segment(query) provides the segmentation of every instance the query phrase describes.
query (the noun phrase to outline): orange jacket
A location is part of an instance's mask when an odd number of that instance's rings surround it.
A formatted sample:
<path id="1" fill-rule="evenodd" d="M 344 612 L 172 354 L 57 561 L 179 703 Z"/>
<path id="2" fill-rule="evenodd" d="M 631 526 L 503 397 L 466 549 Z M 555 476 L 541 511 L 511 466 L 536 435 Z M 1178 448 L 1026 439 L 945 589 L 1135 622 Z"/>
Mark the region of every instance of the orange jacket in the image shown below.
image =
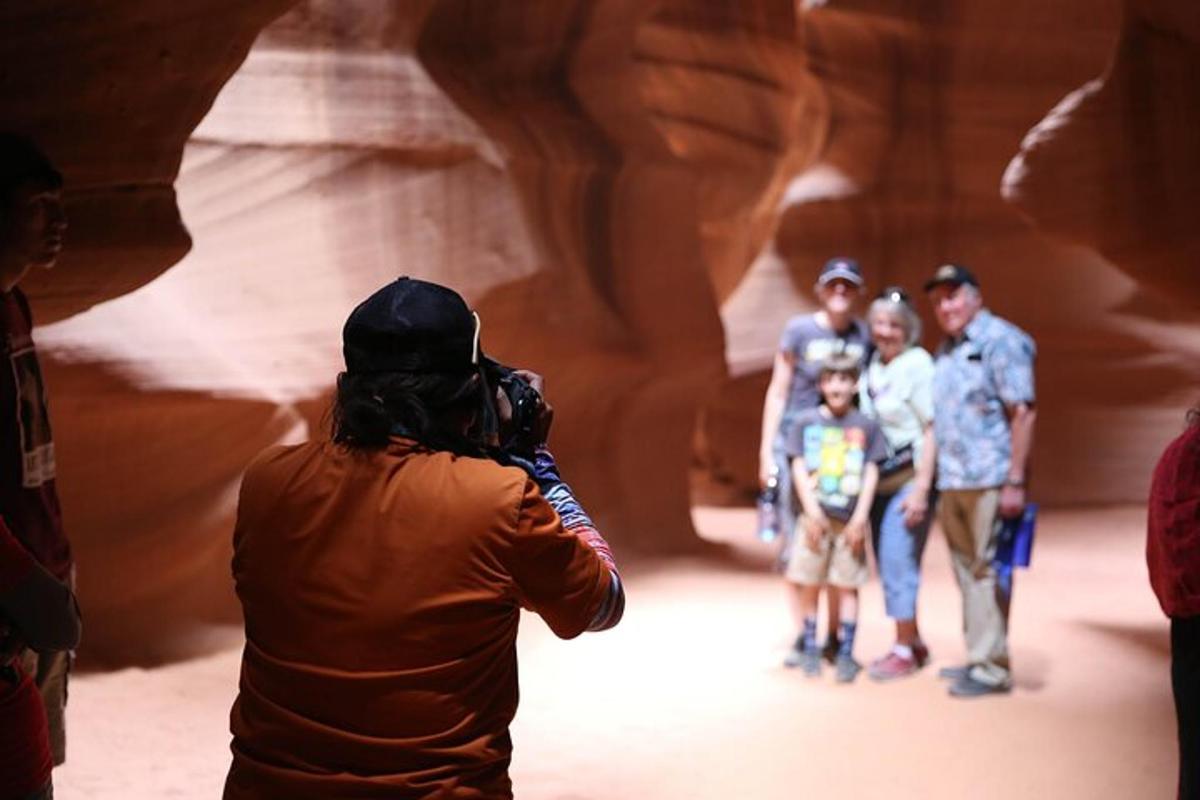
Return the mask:
<path id="1" fill-rule="evenodd" d="M 225 789 L 225 798 L 500 798 L 512 796 L 507 772 L 511 751 L 508 728 L 517 708 L 516 636 L 521 605 L 538 612 L 559 637 L 572 638 L 585 630 L 607 596 L 612 575 L 592 549 L 563 529 L 559 517 L 524 471 L 483 460 L 430 451 L 398 438 L 383 450 L 356 453 L 322 441 L 265 451 L 247 470 L 239 501 L 233 570 L 247 635 L 239 694 L 231 714 L 233 762 Z"/>

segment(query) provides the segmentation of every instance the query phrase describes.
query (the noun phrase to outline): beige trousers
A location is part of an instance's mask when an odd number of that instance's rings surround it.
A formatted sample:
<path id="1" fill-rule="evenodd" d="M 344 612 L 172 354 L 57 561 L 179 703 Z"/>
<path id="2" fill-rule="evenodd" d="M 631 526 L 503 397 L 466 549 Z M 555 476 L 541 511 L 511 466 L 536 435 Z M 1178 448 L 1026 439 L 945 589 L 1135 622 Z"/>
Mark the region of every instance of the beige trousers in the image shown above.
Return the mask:
<path id="1" fill-rule="evenodd" d="M 990 685 L 1011 686 L 1011 674 L 1007 640 L 1007 633 L 1010 596 L 1000 584 L 992 563 L 1002 522 L 999 513 L 999 488 L 971 490 L 948 490 L 941 493 L 938 517 L 949 545 L 954 572 L 962 594 L 964 631 L 971 678 Z"/>

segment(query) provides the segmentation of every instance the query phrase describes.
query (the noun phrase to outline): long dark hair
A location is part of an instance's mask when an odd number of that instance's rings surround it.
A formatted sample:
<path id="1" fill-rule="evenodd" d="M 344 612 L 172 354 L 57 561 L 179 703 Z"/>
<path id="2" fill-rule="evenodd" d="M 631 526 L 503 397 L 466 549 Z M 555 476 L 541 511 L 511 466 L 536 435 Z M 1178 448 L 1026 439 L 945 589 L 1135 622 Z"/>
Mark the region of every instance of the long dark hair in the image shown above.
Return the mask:
<path id="1" fill-rule="evenodd" d="M 451 373 L 358 373 L 344 372 L 339 374 L 332 412 L 332 437 L 334 442 L 353 449 L 375 449 L 383 447 L 393 435 L 407 436 L 431 449 L 451 451 L 463 455 L 484 455 L 486 450 L 485 384 L 475 370 Z"/>
<path id="2" fill-rule="evenodd" d="M 56 189 L 61 188 L 63 184 L 62 176 L 47 157 L 31 139 L 18 134 L 6 131 L 0 133 L 0 193 L 7 204 L 11 191 L 25 181 L 32 180 Z"/>

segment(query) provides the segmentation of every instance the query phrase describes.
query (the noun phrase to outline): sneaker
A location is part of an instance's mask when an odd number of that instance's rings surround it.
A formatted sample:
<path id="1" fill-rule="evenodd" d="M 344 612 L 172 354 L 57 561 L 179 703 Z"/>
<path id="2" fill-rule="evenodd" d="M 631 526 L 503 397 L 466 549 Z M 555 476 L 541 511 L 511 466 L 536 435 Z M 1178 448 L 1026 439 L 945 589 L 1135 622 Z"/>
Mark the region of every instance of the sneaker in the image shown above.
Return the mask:
<path id="1" fill-rule="evenodd" d="M 835 636 L 831 636 L 825 642 L 820 654 L 824 660 L 832 666 L 836 665 L 840 648 L 840 640 Z"/>
<path id="2" fill-rule="evenodd" d="M 957 681 L 962 679 L 968 677 L 971 665 L 966 664 L 942 668 L 937 672 L 940 679 L 951 681 Z"/>
<path id="3" fill-rule="evenodd" d="M 948 691 L 951 696 L 964 698 L 977 697 L 992 694 L 1008 694 L 1011 690 L 1011 686 L 1007 684 L 988 684 L 977 680 L 967 674 L 952 683 Z"/>
<path id="4" fill-rule="evenodd" d="M 876 681 L 885 682 L 908 676 L 917 672 L 921 666 L 914 651 L 913 657 L 906 657 L 894 651 L 890 651 L 884 656 L 872 662 L 869 667 L 868 672 L 870 678 Z"/>
<path id="5" fill-rule="evenodd" d="M 817 650 L 806 650 L 799 647 L 793 647 L 784 658 L 783 665 L 788 668 L 800 668 L 807 677 L 819 676 L 821 669 L 821 653 Z"/>
<path id="6" fill-rule="evenodd" d="M 783 660 L 783 665 L 788 668 L 793 668 L 798 667 L 803 663 L 804 652 L 802 648 L 798 647 L 792 647 Z"/>
<path id="7" fill-rule="evenodd" d="M 836 678 L 839 683 L 849 683 L 854 681 L 862 668 L 861 664 L 855 660 L 852 656 L 846 655 L 839 655 L 836 659 Z"/>

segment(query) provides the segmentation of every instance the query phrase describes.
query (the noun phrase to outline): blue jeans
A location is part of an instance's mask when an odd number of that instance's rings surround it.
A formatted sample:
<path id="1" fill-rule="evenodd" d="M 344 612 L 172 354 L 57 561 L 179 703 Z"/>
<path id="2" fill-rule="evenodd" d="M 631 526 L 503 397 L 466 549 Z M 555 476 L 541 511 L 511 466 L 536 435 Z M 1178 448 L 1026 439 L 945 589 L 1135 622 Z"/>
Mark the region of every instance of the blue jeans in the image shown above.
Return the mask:
<path id="1" fill-rule="evenodd" d="M 920 582 L 920 566 L 936 501 L 935 495 L 930 498 L 930 508 L 923 521 L 911 529 L 905 523 L 901 503 L 913 489 L 910 481 L 894 494 L 876 497 L 871 510 L 872 537 L 884 592 L 886 613 L 893 620 L 915 620 L 917 596 Z"/>

